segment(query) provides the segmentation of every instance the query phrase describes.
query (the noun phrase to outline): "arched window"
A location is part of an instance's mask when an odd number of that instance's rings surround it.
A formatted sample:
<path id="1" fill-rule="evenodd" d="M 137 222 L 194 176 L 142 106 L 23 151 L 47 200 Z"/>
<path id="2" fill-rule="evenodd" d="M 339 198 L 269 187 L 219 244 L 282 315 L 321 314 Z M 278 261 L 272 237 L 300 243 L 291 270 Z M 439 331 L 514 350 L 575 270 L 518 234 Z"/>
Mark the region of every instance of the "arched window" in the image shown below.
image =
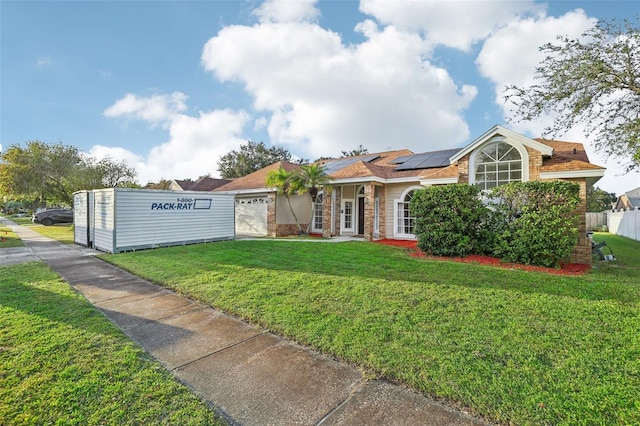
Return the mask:
<path id="1" fill-rule="evenodd" d="M 395 214 L 396 224 L 394 233 L 396 237 L 406 237 L 411 238 L 415 237 L 414 233 L 415 219 L 411 214 L 410 209 L 410 203 L 415 191 L 421 187 L 413 187 L 415 188 L 410 188 L 404 192 L 403 196 L 400 200 L 396 201 L 396 210 Z"/>
<path id="2" fill-rule="evenodd" d="M 523 165 L 522 156 L 519 150 L 512 145 L 504 142 L 494 142 L 486 145 L 480 150 L 475 158 L 475 184 L 479 186 L 481 190 L 488 190 L 501 185 L 509 183 L 523 180 Z"/>

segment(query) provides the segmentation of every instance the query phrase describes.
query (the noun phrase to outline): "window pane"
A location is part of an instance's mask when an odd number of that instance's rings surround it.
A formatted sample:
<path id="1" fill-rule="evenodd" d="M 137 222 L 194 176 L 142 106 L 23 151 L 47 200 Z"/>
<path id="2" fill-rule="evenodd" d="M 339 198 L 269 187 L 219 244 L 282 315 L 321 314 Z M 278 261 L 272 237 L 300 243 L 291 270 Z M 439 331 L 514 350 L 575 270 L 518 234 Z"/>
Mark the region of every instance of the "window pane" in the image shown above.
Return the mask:
<path id="1" fill-rule="evenodd" d="M 352 228 L 352 202 L 350 201 L 346 201 L 344 205 L 344 215 L 345 213 L 344 220 L 345 228 L 348 229 Z"/>
<path id="2" fill-rule="evenodd" d="M 488 154 L 489 153 L 483 152 L 478 156 L 476 161 L 479 163 L 483 163 L 492 162 L 494 161 L 493 157 Z"/>
<path id="3" fill-rule="evenodd" d="M 498 153 L 496 157 L 497 160 L 504 160 L 506 155 L 510 155 L 513 148 L 512 146 L 504 143 L 497 143 L 497 149 Z"/>
<path id="4" fill-rule="evenodd" d="M 475 181 L 481 189 L 485 190 L 490 189 L 496 186 L 516 181 L 522 180 L 522 160 L 519 151 L 513 146 L 507 143 L 498 142 L 486 145 L 477 156 L 475 162 L 476 166 L 475 173 Z"/>

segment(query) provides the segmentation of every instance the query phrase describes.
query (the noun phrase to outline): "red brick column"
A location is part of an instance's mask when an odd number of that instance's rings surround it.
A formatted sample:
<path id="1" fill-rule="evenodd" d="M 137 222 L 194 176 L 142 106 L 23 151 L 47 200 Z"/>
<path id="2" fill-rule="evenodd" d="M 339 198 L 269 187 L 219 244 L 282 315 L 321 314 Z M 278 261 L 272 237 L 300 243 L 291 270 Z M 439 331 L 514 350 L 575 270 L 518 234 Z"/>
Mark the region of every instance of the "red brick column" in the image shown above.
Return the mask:
<path id="1" fill-rule="evenodd" d="M 365 195 L 364 204 L 364 237 L 365 241 L 373 241 L 374 221 L 374 183 L 364 184 L 364 191 Z"/>
<path id="2" fill-rule="evenodd" d="M 276 207 L 276 194 L 277 193 L 273 192 L 268 194 L 267 219 L 267 235 L 271 237 L 277 237 Z"/>
<path id="3" fill-rule="evenodd" d="M 332 190 L 328 188 L 324 188 L 323 193 L 323 203 L 322 226 L 322 236 L 325 238 L 331 238 L 331 214 L 332 202 L 331 204 L 332 196 Z"/>
<path id="4" fill-rule="evenodd" d="M 580 186 L 580 202 L 576 210 L 576 214 L 578 215 L 578 239 L 571 256 L 571 263 L 592 264 L 592 258 L 591 243 L 586 234 L 586 199 L 587 187 L 586 178 L 580 179 L 566 179 Z"/>

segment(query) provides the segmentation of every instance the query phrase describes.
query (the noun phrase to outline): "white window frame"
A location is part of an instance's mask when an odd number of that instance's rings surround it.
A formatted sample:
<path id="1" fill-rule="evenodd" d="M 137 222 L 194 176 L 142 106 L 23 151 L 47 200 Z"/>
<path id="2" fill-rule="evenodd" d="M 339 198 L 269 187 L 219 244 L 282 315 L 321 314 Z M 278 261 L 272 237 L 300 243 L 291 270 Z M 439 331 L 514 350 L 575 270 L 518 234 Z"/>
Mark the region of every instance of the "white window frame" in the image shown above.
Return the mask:
<path id="1" fill-rule="evenodd" d="M 355 201 L 352 199 L 343 199 L 341 203 L 341 232 L 349 232 L 354 233 L 354 223 L 356 218 L 355 213 Z M 351 212 L 350 213 L 350 227 L 346 227 L 347 207 L 347 203 L 349 203 Z"/>
<path id="2" fill-rule="evenodd" d="M 374 236 L 377 237 L 379 236 L 379 220 L 380 204 L 380 200 L 377 196 L 374 200 Z"/>
<path id="3" fill-rule="evenodd" d="M 324 197 L 323 190 L 317 193 L 316 201 L 313 206 L 313 211 L 312 224 L 311 231 L 315 233 L 322 232 L 323 218 L 323 203 Z M 318 216 L 319 212 L 320 228 L 316 227 Z"/>
<path id="4" fill-rule="evenodd" d="M 403 225 L 401 230 L 399 229 L 400 225 L 400 221 L 409 220 L 416 220 L 412 216 L 406 217 L 400 215 L 400 208 L 402 205 L 402 211 L 404 214 L 405 208 L 405 203 L 409 203 L 405 200 L 409 192 L 419 190 L 425 188 L 421 186 L 412 186 L 404 190 L 401 197 L 402 198 L 394 200 L 394 213 L 393 232 L 394 238 L 407 239 L 416 239 L 416 235 L 412 233 L 405 233 L 404 230 L 406 229 Z"/>
<path id="5" fill-rule="evenodd" d="M 504 143 L 513 147 L 519 152 L 521 159 L 521 181 L 525 182 L 529 180 L 529 155 L 524 145 L 516 141 L 500 136 L 495 136 L 484 143 L 475 149 L 470 156 L 469 161 L 469 184 L 474 185 L 478 183 L 476 180 L 477 158 L 482 150 L 489 144 L 498 143 Z"/>

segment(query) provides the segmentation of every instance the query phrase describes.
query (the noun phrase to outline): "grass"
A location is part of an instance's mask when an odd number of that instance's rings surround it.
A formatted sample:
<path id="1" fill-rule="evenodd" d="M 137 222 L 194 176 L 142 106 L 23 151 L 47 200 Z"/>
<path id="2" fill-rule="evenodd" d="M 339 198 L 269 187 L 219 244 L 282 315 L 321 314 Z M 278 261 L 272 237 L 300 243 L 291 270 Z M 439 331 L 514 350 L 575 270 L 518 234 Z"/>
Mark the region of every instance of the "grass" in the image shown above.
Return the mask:
<path id="1" fill-rule="evenodd" d="M 0 248 L 23 247 L 24 245 L 18 236 L 9 228 L 0 223 Z"/>
<path id="2" fill-rule="evenodd" d="M 368 243 L 327 244 L 281 241 L 233 241 L 102 256 L 109 261 L 182 293 L 258 324 L 273 331 L 362 367 L 372 375 L 403 382 L 429 395 L 469 408 L 475 413 L 493 421 L 518 424 L 640 424 L 640 264 L 640 243 L 606 234 L 597 234 L 595 239 L 606 239 L 619 261 L 598 265 L 585 276 L 558 276 L 471 264 L 411 258 L 404 249 Z"/>
<path id="3" fill-rule="evenodd" d="M 45 226 L 40 224 L 32 223 L 31 218 L 27 217 L 18 218 L 18 217 L 9 218 L 19 225 L 26 226 L 39 233 L 45 236 L 56 240 L 65 244 L 74 244 L 74 231 L 73 224 L 57 224 L 50 226 Z"/>
<path id="4" fill-rule="evenodd" d="M 74 231 L 73 224 L 57 224 L 50 226 L 46 226 L 39 224 L 33 224 L 31 227 L 33 230 L 45 236 L 53 239 L 65 244 L 74 244 Z"/>
<path id="5" fill-rule="evenodd" d="M 78 424 L 87 425 L 110 424 L 127 425 L 150 424 L 222 424 L 208 406 L 175 380 L 159 363 L 147 355 L 81 296 L 75 292 L 44 264 L 34 262 L 20 265 L 0 267 L 0 298 L 0 424 L 26 425 L 45 424 Z"/>
<path id="6" fill-rule="evenodd" d="M 31 217 L 10 217 L 9 219 L 14 222 L 20 225 L 27 226 L 35 225 L 32 222 Z"/>

